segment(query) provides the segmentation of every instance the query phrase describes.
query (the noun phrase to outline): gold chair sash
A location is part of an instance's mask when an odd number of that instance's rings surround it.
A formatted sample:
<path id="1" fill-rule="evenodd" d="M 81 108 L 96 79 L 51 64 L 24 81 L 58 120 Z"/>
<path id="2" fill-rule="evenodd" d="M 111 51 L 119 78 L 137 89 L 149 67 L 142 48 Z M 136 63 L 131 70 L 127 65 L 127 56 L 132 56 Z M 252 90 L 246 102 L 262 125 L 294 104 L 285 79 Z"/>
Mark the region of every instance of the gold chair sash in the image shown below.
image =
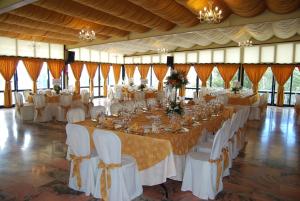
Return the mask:
<path id="1" fill-rule="evenodd" d="M 100 188 L 101 196 L 104 201 L 108 201 L 109 199 L 108 192 L 111 187 L 111 178 L 110 171 L 111 169 L 120 168 L 121 166 L 121 164 L 116 164 L 112 163 L 110 164 L 106 164 L 102 161 L 100 161 L 98 165 L 98 167 L 102 169 L 102 172 L 100 178 Z"/>
<path id="2" fill-rule="evenodd" d="M 35 108 L 35 109 L 37 112 L 37 116 L 40 117 L 42 116 L 42 111 L 44 111 L 45 107 L 41 107 L 39 108 Z"/>
<path id="3" fill-rule="evenodd" d="M 83 159 L 90 159 L 90 155 L 86 156 L 78 156 L 71 154 L 70 153 L 70 157 L 73 162 L 73 172 L 72 177 L 76 177 L 77 185 L 79 188 L 80 190 L 81 186 L 81 182 L 80 169 L 80 165 Z"/>
<path id="4" fill-rule="evenodd" d="M 213 160 L 209 159 L 209 162 L 212 163 L 217 163 L 217 172 L 216 185 L 216 189 L 218 193 L 219 187 L 219 185 L 222 174 L 223 169 L 222 167 L 222 163 L 223 159 L 221 155 L 219 159 Z"/>
<path id="5" fill-rule="evenodd" d="M 229 152 L 228 147 L 224 148 L 223 147 L 222 151 L 224 158 L 224 169 L 227 169 L 229 165 Z"/>
<path id="6" fill-rule="evenodd" d="M 67 113 L 71 107 L 70 105 L 65 106 L 61 105 L 60 107 L 64 109 L 64 118 L 66 118 L 67 114 Z"/>

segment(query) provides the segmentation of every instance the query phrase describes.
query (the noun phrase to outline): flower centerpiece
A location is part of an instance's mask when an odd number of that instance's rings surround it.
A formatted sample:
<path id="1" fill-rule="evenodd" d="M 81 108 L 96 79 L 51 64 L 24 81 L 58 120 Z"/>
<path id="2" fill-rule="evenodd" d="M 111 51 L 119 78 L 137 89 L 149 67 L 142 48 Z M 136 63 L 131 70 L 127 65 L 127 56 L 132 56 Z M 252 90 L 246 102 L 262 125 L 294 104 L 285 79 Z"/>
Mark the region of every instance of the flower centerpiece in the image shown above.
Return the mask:
<path id="1" fill-rule="evenodd" d="M 55 94 L 59 94 L 62 88 L 61 87 L 61 80 L 59 79 L 53 79 L 53 90 L 57 93 Z"/>
<path id="2" fill-rule="evenodd" d="M 139 90 L 144 91 L 144 89 L 148 88 L 147 87 L 148 80 L 146 79 L 141 79 L 141 83 L 138 88 Z"/>
<path id="3" fill-rule="evenodd" d="M 186 77 L 183 72 L 175 70 L 172 70 L 170 76 L 167 77 L 167 81 L 166 84 L 170 89 L 175 90 L 174 97 L 174 98 L 172 101 L 171 99 L 167 108 L 167 113 L 174 113 L 174 112 L 180 115 L 183 114 L 183 106 L 182 102 L 177 102 L 177 91 L 180 87 L 181 88 L 187 84 L 188 84 L 188 81 Z"/>
<path id="4" fill-rule="evenodd" d="M 133 78 L 129 78 L 128 80 L 128 84 L 131 88 L 132 87 L 134 86 L 134 82 Z"/>
<path id="5" fill-rule="evenodd" d="M 241 83 L 238 81 L 234 81 L 233 84 L 232 90 L 236 95 L 242 88 Z"/>

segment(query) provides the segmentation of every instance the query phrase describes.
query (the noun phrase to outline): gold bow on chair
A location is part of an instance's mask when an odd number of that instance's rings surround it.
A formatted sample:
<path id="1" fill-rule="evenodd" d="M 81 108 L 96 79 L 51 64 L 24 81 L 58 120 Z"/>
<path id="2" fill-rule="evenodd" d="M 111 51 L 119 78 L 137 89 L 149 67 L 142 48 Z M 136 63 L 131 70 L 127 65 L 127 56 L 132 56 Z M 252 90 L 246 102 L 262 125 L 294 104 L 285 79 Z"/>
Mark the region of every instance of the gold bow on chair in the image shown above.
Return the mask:
<path id="1" fill-rule="evenodd" d="M 40 117 L 42 116 L 42 112 L 45 108 L 46 107 L 42 107 L 38 108 L 35 108 L 35 109 L 37 112 L 37 116 Z"/>
<path id="2" fill-rule="evenodd" d="M 223 169 L 222 166 L 222 161 L 223 159 L 221 155 L 220 158 L 215 160 L 213 160 L 209 159 L 209 162 L 212 163 L 217 163 L 217 172 L 216 185 L 216 189 L 218 193 L 219 187 L 219 185 L 222 174 Z"/>
<path id="3" fill-rule="evenodd" d="M 222 150 L 224 157 L 224 169 L 228 169 L 227 168 L 229 165 L 229 152 L 228 147 L 224 148 Z"/>
<path id="4" fill-rule="evenodd" d="M 61 106 L 64 110 L 64 118 L 66 118 L 68 110 L 72 107 L 69 105 L 65 106 L 61 105 Z"/>
<path id="5" fill-rule="evenodd" d="M 73 172 L 72 177 L 76 176 L 77 184 L 80 190 L 81 186 L 81 182 L 80 169 L 80 165 L 83 159 L 90 159 L 90 155 L 86 156 L 76 156 L 72 154 L 70 154 L 70 157 L 73 162 Z"/>
<path id="6" fill-rule="evenodd" d="M 111 187 L 111 179 L 110 170 L 116 168 L 120 168 L 121 166 L 121 164 L 116 164 L 112 163 L 110 164 L 106 164 L 102 161 L 100 161 L 98 165 L 98 167 L 102 169 L 102 172 L 100 178 L 100 188 L 101 196 L 104 201 L 108 201 L 109 199 L 108 192 Z"/>

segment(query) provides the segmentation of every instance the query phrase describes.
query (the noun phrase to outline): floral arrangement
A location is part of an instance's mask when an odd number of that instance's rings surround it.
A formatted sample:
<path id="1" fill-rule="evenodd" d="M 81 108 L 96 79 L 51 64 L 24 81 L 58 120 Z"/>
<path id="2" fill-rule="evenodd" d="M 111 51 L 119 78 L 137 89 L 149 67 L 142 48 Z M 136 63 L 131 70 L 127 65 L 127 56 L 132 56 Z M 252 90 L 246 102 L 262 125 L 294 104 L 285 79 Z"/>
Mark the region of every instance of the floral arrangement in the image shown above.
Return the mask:
<path id="1" fill-rule="evenodd" d="M 166 85 L 167 85 L 173 88 L 175 87 L 176 88 L 180 88 L 188 84 L 188 81 L 186 77 L 185 77 L 183 72 L 175 70 L 172 70 L 170 76 L 167 77 L 167 80 Z"/>
<path id="2" fill-rule="evenodd" d="M 166 110 L 167 114 L 172 113 L 176 113 L 180 115 L 182 115 L 184 111 L 183 107 L 183 103 L 181 102 L 171 101 L 169 104 L 169 105 Z"/>
<path id="3" fill-rule="evenodd" d="M 129 78 L 128 81 L 129 86 L 132 86 L 130 87 L 134 86 L 134 80 L 131 78 Z"/>
<path id="4" fill-rule="evenodd" d="M 54 85 L 54 87 L 53 88 L 57 95 L 58 94 L 59 94 L 61 90 L 61 87 L 58 85 Z"/>
<path id="5" fill-rule="evenodd" d="M 142 91 L 146 88 L 147 88 L 147 86 L 148 80 L 146 79 L 141 79 L 141 83 L 138 88 L 138 89 Z"/>
<path id="6" fill-rule="evenodd" d="M 59 94 L 62 89 L 60 86 L 61 86 L 61 80 L 59 79 L 54 79 L 52 80 L 53 86 L 53 90 L 57 93 L 55 94 Z"/>
<path id="7" fill-rule="evenodd" d="M 239 81 L 235 81 L 233 84 L 232 90 L 235 94 L 241 90 L 242 88 L 241 83 Z"/>

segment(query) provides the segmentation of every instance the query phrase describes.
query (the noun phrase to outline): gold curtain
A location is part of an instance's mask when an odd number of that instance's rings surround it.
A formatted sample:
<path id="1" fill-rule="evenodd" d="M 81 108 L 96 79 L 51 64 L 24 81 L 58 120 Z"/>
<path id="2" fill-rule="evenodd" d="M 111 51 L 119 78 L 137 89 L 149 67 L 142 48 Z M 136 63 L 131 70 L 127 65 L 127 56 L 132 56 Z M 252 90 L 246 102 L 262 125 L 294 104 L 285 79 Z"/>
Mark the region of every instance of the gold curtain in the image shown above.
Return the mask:
<path id="1" fill-rule="evenodd" d="M 42 67 L 43 63 L 44 62 L 40 59 L 36 59 L 31 58 L 27 59 L 23 59 L 24 64 L 27 71 L 33 82 L 33 89 L 32 87 L 33 93 L 36 93 L 37 89 L 37 83 L 36 83 Z"/>
<path id="2" fill-rule="evenodd" d="M 210 76 L 214 66 L 216 65 L 213 64 L 196 64 L 194 67 L 198 77 L 199 77 L 202 83 L 202 87 L 206 87 L 206 84 L 209 77 Z"/>
<path id="3" fill-rule="evenodd" d="M 133 78 L 134 74 L 134 73 L 136 66 L 135 64 L 126 64 L 125 67 L 125 71 L 128 78 Z"/>
<path id="4" fill-rule="evenodd" d="M 115 81 L 115 85 L 117 85 L 119 81 L 120 77 L 121 69 L 121 65 L 119 64 L 113 64 L 113 69 Z"/>
<path id="5" fill-rule="evenodd" d="M 249 78 L 252 83 L 253 94 L 258 92 L 258 86 L 259 82 L 261 79 L 263 75 L 267 69 L 267 65 L 261 64 L 244 64 L 243 66 L 245 70 L 245 71 Z"/>
<path id="6" fill-rule="evenodd" d="M 94 79 L 96 71 L 97 71 L 98 65 L 97 63 L 87 62 L 89 63 L 86 63 L 87 70 L 89 75 L 89 80 L 90 78 L 89 82 L 90 84 L 89 86 L 90 96 L 93 96 L 94 92 Z"/>
<path id="7" fill-rule="evenodd" d="M 104 96 L 107 96 L 107 80 L 110 69 L 110 64 L 101 64 L 101 70 L 104 81 Z"/>
<path id="8" fill-rule="evenodd" d="M 4 107 L 11 107 L 12 105 L 12 96 L 11 85 L 10 81 L 12 78 L 15 72 L 18 61 L 18 59 L 14 57 L 1 57 L 0 60 L 0 72 L 5 80 L 4 100 Z"/>
<path id="9" fill-rule="evenodd" d="M 49 60 L 48 62 L 47 60 L 49 70 L 54 79 L 60 79 L 62 70 L 64 69 L 64 65 L 65 65 L 63 60 Z"/>
<path id="10" fill-rule="evenodd" d="M 141 79 L 146 79 L 149 71 L 150 65 L 151 64 L 140 64 L 138 67 L 139 73 L 140 71 Z"/>
<path id="11" fill-rule="evenodd" d="M 230 82 L 234 76 L 237 70 L 238 70 L 239 64 L 218 64 L 217 67 L 220 73 L 220 74 L 224 81 L 224 88 L 226 89 L 230 88 Z"/>
<path id="12" fill-rule="evenodd" d="M 77 62 L 79 61 L 72 63 L 71 66 L 72 71 L 76 81 L 75 82 L 75 94 L 80 94 L 80 79 L 83 68 L 83 62 Z"/>
<path id="13" fill-rule="evenodd" d="M 190 64 L 175 64 L 175 67 L 174 65 L 175 70 L 182 72 L 184 75 L 186 77 L 190 69 Z M 184 86 L 179 90 L 179 94 L 181 97 L 185 96 L 185 86 Z"/>
<path id="14" fill-rule="evenodd" d="M 158 90 L 161 91 L 163 90 L 163 80 L 166 75 L 166 74 L 168 70 L 168 68 L 166 64 L 154 64 L 153 69 L 155 75 L 159 81 L 158 86 Z"/>
<path id="15" fill-rule="evenodd" d="M 283 106 L 284 100 L 284 85 L 291 75 L 294 69 L 294 66 L 286 64 L 280 65 L 282 64 L 273 64 L 271 68 L 275 78 L 278 83 L 277 100 L 277 106 Z"/>

